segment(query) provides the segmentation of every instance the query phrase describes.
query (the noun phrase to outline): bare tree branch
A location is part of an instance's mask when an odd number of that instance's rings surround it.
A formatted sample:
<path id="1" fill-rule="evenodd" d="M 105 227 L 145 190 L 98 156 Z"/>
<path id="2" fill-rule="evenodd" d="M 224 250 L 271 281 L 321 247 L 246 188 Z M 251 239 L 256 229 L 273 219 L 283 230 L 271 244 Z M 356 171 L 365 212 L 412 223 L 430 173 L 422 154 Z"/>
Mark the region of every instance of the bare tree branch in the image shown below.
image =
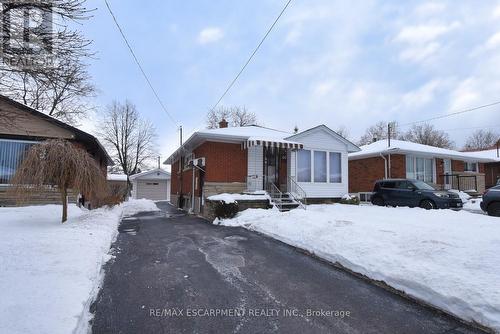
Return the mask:
<path id="1" fill-rule="evenodd" d="M 490 148 L 494 146 L 500 139 L 500 134 L 489 130 L 480 129 L 480 130 L 475 131 L 472 135 L 468 137 L 466 143 L 464 147 L 465 150 L 481 150 Z"/>
<path id="2" fill-rule="evenodd" d="M 211 129 L 218 128 L 220 123 L 223 119 L 229 121 L 229 125 L 234 127 L 238 127 L 252 125 L 257 125 L 257 118 L 255 114 L 247 110 L 246 107 L 233 106 L 229 107 L 221 106 L 214 110 L 210 110 L 207 115 L 207 128 Z"/>
<path id="3" fill-rule="evenodd" d="M 125 101 L 124 105 L 115 100 L 107 109 L 102 118 L 99 134 L 106 146 L 109 147 L 113 157 L 122 172 L 129 176 L 139 172 L 140 169 L 147 167 L 149 162 L 156 157 L 155 144 L 156 137 L 154 125 L 151 122 L 141 119 L 136 107 L 129 101 Z"/>

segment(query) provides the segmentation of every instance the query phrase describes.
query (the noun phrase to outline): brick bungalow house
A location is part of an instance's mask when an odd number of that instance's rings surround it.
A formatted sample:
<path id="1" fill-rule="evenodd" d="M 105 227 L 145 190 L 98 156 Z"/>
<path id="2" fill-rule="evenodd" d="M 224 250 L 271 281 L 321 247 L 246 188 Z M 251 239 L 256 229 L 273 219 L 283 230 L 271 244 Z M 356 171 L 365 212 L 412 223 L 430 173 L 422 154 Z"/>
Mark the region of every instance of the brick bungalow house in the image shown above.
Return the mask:
<path id="1" fill-rule="evenodd" d="M 491 162 L 488 162 L 484 164 L 485 181 L 485 185 L 487 189 L 493 186 L 495 186 L 500 179 L 500 145 L 496 145 L 486 150 L 471 152 L 466 152 L 467 154 L 477 158 L 490 159 Z"/>
<path id="2" fill-rule="evenodd" d="M 171 165 L 171 202 L 175 204 L 192 210 L 197 213 L 202 212 L 207 196 L 223 193 L 260 192 L 287 194 L 297 198 L 307 198 L 308 202 L 325 201 L 339 198 L 348 192 L 348 163 L 347 156 L 349 152 L 357 152 L 359 148 L 324 125 L 320 125 L 311 129 L 295 134 L 258 126 L 228 127 L 226 121 L 222 121 L 217 129 L 209 129 L 196 132 L 163 163 Z"/>
<path id="3" fill-rule="evenodd" d="M 114 163 L 106 151 L 95 137 L 85 132 L 20 103 L 1 95 L 0 96 L 0 206 L 15 205 L 15 199 L 8 194 L 9 183 L 21 161 L 24 154 L 30 147 L 38 142 L 49 139 L 63 139 L 68 140 L 90 153 L 101 167 L 106 176 L 107 166 Z M 35 197 L 28 204 L 60 203 L 60 195 L 55 191 L 48 188 L 46 192 Z M 68 200 L 75 202 L 77 194 L 71 194 Z"/>
<path id="4" fill-rule="evenodd" d="M 469 153 L 435 147 L 399 140 L 390 140 L 390 147 L 387 140 L 380 140 L 360 147 L 361 151 L 349 154 L 349 169 L 350 173 L 349 188 L 349 193 L 372 192 L 375 180 L 387 178 L 409 178 L 422 180 L 440 189 L 456 189 L 464 191 L 474 190 L 479 193 L 483 193 L 485 189 L 485 164 L 493 160 L 482 157 L 475 157 Z"/>

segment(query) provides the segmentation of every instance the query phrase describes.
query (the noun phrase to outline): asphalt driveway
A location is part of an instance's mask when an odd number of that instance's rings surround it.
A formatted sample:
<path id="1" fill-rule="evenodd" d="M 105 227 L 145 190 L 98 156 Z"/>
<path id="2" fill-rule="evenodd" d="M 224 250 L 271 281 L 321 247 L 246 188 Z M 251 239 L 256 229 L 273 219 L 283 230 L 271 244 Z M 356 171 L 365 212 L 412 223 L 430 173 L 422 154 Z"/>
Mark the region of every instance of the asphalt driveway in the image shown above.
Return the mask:
<path id="1" fill-rule="evenodd" d="M 158 203 L 163 213 L 144 213 L 122 222 L 120 234 L 115 244 L 116 259 L 108 263 L 103 287 L 92 309 L 95 315 L 92 327 L 94 333 L 353 333 L 482 333 L 449 317 L 410 301 L 299 252 L 279 242 L 243 229 L 214 226 L 199 218 L 184 215 L 166 203 Z"/>

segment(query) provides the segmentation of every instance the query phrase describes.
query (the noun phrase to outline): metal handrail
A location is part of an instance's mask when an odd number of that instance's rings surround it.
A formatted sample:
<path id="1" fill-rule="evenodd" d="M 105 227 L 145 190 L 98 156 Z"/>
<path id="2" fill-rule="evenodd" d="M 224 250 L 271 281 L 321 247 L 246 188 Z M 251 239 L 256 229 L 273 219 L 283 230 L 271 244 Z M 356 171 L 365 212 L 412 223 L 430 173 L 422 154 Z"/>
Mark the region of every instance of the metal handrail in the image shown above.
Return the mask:
<path id="1" fill-rule="evenodd" d="M 267 192 L 271 198 L 273 203 L 277 206 L 280 211 L 282 210 L 282 204 L 283 194 L 279 189 L 273 182 L 269 182 L 269 180 L 264 175 L 265 184 L 265 188 Z"/>
<path id="2" fill-rule="evenodd" d="M 306 193 L 303 189 L 296 181 L 293 177 L 289 176 L 288 178 L 290 186 L 289 193 L 298 203 L 300 203 L 301 208 L 306 209 L 307 203 L 307 195 Z"/>

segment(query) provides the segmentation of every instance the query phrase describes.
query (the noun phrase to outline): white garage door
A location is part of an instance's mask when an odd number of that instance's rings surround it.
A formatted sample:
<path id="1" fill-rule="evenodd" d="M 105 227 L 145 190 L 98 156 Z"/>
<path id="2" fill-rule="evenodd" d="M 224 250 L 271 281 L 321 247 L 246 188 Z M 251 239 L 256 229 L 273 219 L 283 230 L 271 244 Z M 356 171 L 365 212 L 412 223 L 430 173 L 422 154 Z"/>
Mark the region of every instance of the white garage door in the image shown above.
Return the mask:
<path id="1" fill-rule="evenodd" d="M 152 180 L 148 181 L 137 181 L 136 198 L 141 199 L 139 198 L 144 198 L 154 200 L 169 200 L 169 193 L 168 180 Z"/>

